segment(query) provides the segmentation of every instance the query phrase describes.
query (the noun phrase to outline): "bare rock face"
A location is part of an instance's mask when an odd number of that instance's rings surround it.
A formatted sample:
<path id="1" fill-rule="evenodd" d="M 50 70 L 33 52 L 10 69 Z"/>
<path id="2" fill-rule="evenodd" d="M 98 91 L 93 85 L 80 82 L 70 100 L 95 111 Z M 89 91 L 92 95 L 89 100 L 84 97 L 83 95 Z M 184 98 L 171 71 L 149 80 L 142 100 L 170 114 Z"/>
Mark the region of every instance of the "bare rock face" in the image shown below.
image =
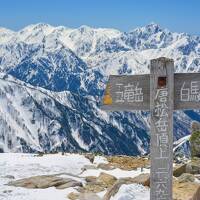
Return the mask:
<path id="1" fill-rule="evenodd" d="M 95 156 L 95 155 L 91 153 L 87 153 L 86 155 L 85 153 L 85 157 L 92 163 L 94 162 Z"/>
<path id="2" fill-rule="evenodd" d="M 195 180 L 195 176 L 191 174 L 187 173 L 183 173 L 179 178 L 178 176 L 178 181 L 179 183 L 190 182 L 194 182 Z"/>
<path id="3" fill-rule="evenodd" d="M 42 189 L 51 187 L 55 187 L 58 189 L 63 189 L 71 187 L 82 186 L 82 183 L 69 178 L 62 178 L 57 176 L 51 175 L 43 175 L 39 176 L 36 176 L 32 177 L 9 182 L 8 185 L 13 186 L 19 187 L 32 188 L 32 189 L 37 188 Z"/>
<path id="4" fill-rule="evenodd" d="M 104 173 L 102 172 L 97 179 L 97 182 L 100 183 L 101 183 L 107 188 L 113 185 L 117 180 L 117 178 L 113 176 L 106 173 Z"/>
<path id="5" fill-rule="evenodd" d="M 82 192 L 88 192 L 86 193 L 90 192 L 97 193 L 102 191 L 110 187 L 117 181 L 116 177 L 113 176 L 102 172 L 99 176 L 100 177 L 90 177 L 92 176 L 86 177 L 87 184 L 83 187 L 84 191 Z"/>
<path id="6" fill-rule="evenodd" d="M 75 193 L 73 192 L 69 194 L 68 197 L 70 200 L 102 200 L 94 193 Z"/>
<path id="7" fill-rule="evenodd" d="M 200 184 L 195 183 L 191 182 L 181 182 L 181 183 L 178 181 L 174 181 L 173 184 L 173 200 L 199 200 L 200 198 Z"/>
<path id="8" fill-rule="evenodd" d="M 143 186 L 147 186 L 150 187 L 150 174 L 146 173 L 145 174 L 141 174 L 138 176 L 132 179 L 133 183 L 142 184 Z"/>
<path id="9" fill-rule="evenodd" d="M 116 168 L 109 163 L 105 164 L 106 163 L 101 163 L 99 164 L 98 164 L 97 168 L 105 170 L 112 170 Z"/>
<path id="10" fill-rule="evenodd" d="M 124 184 L 131 184 L 133 183 L 131 178 L 126 178 L 122 179 L 119 179 L 106 193 L 103 198 L 103 200 L 110 200 L 111 198 L 112 197 L 119 191 L 120 187 Z"/>
<path id="11" fill-rule="evenodd" d="M 178 165 L 174 168 L 173 172 L 173 176 L 178 177 L 182 175 L 182 174 L 186 172 L 186 164 L 181 164 L 179 165 Z"/>
<path id="12" fill-rule="evenodd" d="M 200 131 L 200 123 L 196 121 L 193 121 L 191 126 L 192 132 Z"/>
<path id="13" fill-rule="evenodd" d="M 68 196 L 69 199 L 74 200 L 95 200 L 100 200 L 100 198 L 94 193 L 97 193 L 109 188 L 117 181 L 116 177 L 113 176 L 102 172 L 98 177 L 93 176 L 89 176 L 85 178 L 86 182 L 86 183 L 83 187 L 79 187 L 77 191 L 80 193 L 70 193 Z"/>
<path id="14" fill-rule="evenodd" d="M 84 165 L 84 167 L 80 170 L 84 171 L 92 169 L 93 171 L 93 169 L 97 169 L 98 168 L 94 165 Z"/>
<path id="15" fill-rule="evenodd" d="M 193 158 L 188 164 L 187 162 L 186 169 L 186 173 L 195 174 L 200 174 L 200 158 Z"/>
<path id="16" fill-rule="evenodd" d="M 99 198 L 96 194 L 92 193 L 82 193 L 84 194 L 80 194 L 79 199 L 80 200 L 101 200 L 100 197 Z"/>
<path id="17" fill-rule="evenodd" d="M 77 200 L 79 197 L 79 193 L 72 192 L 68 194 L 68 198 L 71 200 Z"/>
<path id="18" fill-rule="evenodd" d="M 110 165 L 114 166 L 115 168 L 119 168 L 125 170 L 133 170 L 139 168 L 143 168 L 149 166 L 150 162 L 147 158 L 140 158 L 128 156 L 110 156 L 112 157 L 107 157 L 107 159 Z"/>
<path id="19" fill-rule="evenodd" d="M 139 176 L 132 178 L 122 178 L 115 182 L 112 187 L 110 187 L 104 196 L 103 200 L 110 200 L 112 196 L 114 196 L 119 190 L 122 185 L 126 184 L 128 184 L 126 185 L 135 183 L 137 184 L 141 184 L 145 186 L 149 186 L 150 184 L 150 175 L 148 174 L 140 174 Z"/>
<path id="20" fill-rule="evenodd" d="M 97 178 L 96 176 L 88 176 L 85 178 L 86 182 L 92 182 L 92 183 L 96 182 Z"/>

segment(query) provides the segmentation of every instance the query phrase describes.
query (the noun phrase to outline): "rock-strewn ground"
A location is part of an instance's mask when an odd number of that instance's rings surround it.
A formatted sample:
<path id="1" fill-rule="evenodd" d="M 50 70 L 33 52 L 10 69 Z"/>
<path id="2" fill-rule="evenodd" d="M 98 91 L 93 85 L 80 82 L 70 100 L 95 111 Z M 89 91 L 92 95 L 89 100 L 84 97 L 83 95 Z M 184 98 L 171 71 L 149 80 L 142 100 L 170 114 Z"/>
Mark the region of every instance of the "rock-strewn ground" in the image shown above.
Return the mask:
<path id="1" fill-rule="evenodd" d="M 105 157 L 101 156 L 95 156 L 91 154 L 81 155 L 66 154 L 60 157 L 59 155 L 60 163 L 52 163 L 52 169 L 59 164 L 63 167 L 66 167 L 71 164 L 71 174 L 70 172 L 70 168 L 66 168 L 54 171 L 50 171 L 46 174 L 41 174 L 42 166 L 42 162 L 48 157 L 57 155 L 45 155 L 33 158 L 41 160 L 41 165 L 38 165 L 38 172 L 40 169 L 40 174 L 20 178 L 20 177 L 15 178 L 14 174 L 4 174 L 4 178 L 8 180 L 4 185 L 7 185 L 8 189 L 4 191 L 4 196 L 3 200 L 6 200 L 6 194 L 8 198 L 14 188 L 21 188 L 28 189 L 32 191 L 48 190 L 48 189 L 53 188 L 64 193 L 65 194 L 63 198 L 67 200 L 117 200 L 120 195 L 131 199 L 142 200 L 138 198 L 146 198 L 143 200 L 149 200 L 149 192 L 150 182 L 149 177 L 150 169 L 149 171 L 150 162 L 148 158 L 142 158 L 122 156 Z M 174 172 L 173 188 L 174 200 L 200 200 L 200 164 L 199 166 L 200 159 L 194 158 L 193 160 L 188 162 L 189 163 L 175 165 Z M 142 185 L 144 192 L 137 188 L 137 184 Z M 127 186 L 127 194 L 118 194 L 122 191 L 126 190 Z M 69 161 L 62 163 L 61 159 Z M 74 157 L 80 160 L 74 161 Z M 45 164 L 51 166 L 50 162 Z M 40 197 L 34 199 L 40 200 Z M 2 167 L 0 161 L 0 168 Z M 0 190 L 0 197 L 2 195 Z M 139 195 L 143 193 L 142 197 Z M 74 162 L 74 164 L 69 162 Z"/>

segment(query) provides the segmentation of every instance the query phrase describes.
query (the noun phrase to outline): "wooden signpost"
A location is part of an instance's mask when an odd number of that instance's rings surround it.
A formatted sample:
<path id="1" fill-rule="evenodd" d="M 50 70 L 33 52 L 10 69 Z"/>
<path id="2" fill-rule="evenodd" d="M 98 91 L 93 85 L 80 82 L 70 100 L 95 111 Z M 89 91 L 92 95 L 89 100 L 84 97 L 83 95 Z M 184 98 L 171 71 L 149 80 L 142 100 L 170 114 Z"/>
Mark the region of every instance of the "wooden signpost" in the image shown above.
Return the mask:
<path id="1" fill-rule="evenodd" d="M 128 75 L 110 76 L 107 85 L 102 104 L 102 109 L 112 111 L 116 111 L 149 110 L 151 115 L 151 140 L 150 144 L 151 166 L 150 185 L 151 189 L 150 196 L 150 200 L 172 200 L 172 188 L 173 166 L 173 110 L 184 109 L 195 109 L 200 108 L 200 73 L 192 73 L 174 74 L 174 63 L 172 59 L 162 57 L 160 58 L 151 60 L 150 67 L 150 74 L 142 75 Z"/>

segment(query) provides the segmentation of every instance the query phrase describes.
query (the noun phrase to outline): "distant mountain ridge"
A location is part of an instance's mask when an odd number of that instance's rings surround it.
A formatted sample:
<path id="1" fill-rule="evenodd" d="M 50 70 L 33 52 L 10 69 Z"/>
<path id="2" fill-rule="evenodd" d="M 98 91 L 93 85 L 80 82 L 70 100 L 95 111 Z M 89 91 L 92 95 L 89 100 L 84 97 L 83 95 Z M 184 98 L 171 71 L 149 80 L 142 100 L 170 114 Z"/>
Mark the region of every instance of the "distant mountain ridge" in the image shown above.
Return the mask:
<path id="1" fill-rule="evenodd" d="M 93 28 L 86 26 L 82 26 L 76 29 L 67 28 L 62 26 L 54 27 L 47 24 L 40 23 L 35 25 L 30 25 L 19 31 L 15 32 L 4 28 L 0 28 L 0 69 L 3 74 L 8 74 L 26 83 L 30 84 L 37 89 L 42 87 L 58 95 L 58 102 L 62 104 L 63 100 L 58 92 L 62 92 L 66 91 L 70 97 L 68 102 L 75 104 L 75 110 L 90 114 L 85 116 L 84 120 L 80 123 L 76 123 L 77 135 L 72 143 L 72 126 L 66 126 L 65 122 L 59 124 L 61 132 L 64 136 L 58 139 L 57 145 L 50 143 L 45 145 L 44 135 L 50 134 L 47 127 L 42 137 L 33 131 L 25 134 L 33 134 L 39 142 L 35 147 L 31 142 L 29 137 L 25 138 L 20 136 L 25 142 L 26 150 L 21 149 L 21 151 L 29 151 L 30 146 L 32 150 L 48 151 L 62 148 L 72 151 L 77 151 L 81 150 L 81 145 L 87 150 L 99 151 L 111 154 L 138 154 L 148 152 L 149 143 L 149 127 L 148 116 L 145 112 L 129 113 L 121 113 L 117 112 L 109 114 L 99 110 L 97 105 L 103 93 L 107 79 L 110 74 L 140 74 L 149 73 L 148 67 L 150 59 L 162 56 L 173 58 L 175 62 L 175 68 L 176 72 L 200 72 L 200 37 L 196 36 L 192 36 L 184 33 L 173 33 L 166 29 L 161 28 L 158 24 L 152 23 L 144 27 L 137 28 L 129 32 L 121 32 L 115 29 Z M 178 139 L 190 133 L 190 121 L 199 118 L 199 111 L 179 111 L 174 114 L 175 124 L 174 128 L 175 138 Z M 8 143 L 5 139 L 5 135 L 9 133 L 9 128 L 3 134 L 0 129 L 0 140 L 5 151 L 20 151 L 15 145 L 9 147 Z M 96 130 L 95 137 L 84 125 L 92 122 L 92 129 Z M 61 120 L 68 121 L 70 111 L 64 107 L 62 109 L 66 110 L 68 117 L 60 116 Z M 5 91 L 5 84 L 11 84 L 5 80 L 0 85 L 1 90 Z M 119 135 L 123 133 L 125 143 L 119 142 L 122 138 L 120 135 L 116 141 L 115 135 Z M 30 130 L 31 124 L 26 121 L 25 126 Z M 96 141 L 101 141 L 102 145 L 96 145 L 95 138 L 99 138 Z M 63 143 L 63 139 L 70 139 L 69 143 Z M 102 142 L 101 136 L 102 132 L 105 137 Z M 52 142 L 52 137 L 47 136 L 48 140 Z M 73 117 L 78 117 L 78 113 L 75 112 Z M 100 112 L 99 119 L 95 114 Z M 21 104 L 21 110 L 26 109 Z M 13 136 L 14 138 L 17 134 L 15 130 Z M 86 100 L 89 96 L 92 101 Z M 61 134 L 60 132 L 56 132 L 55 135 Z M 80 144 L 75 144 L 76 139 Z M 27 97 L 26 91 L 23 97 Z M 37 106 L 43 104 L 43 100 Z M 30 114 L 35 112 L 31 109 Z M 98 118 L 101 124 L 95 119 Z M 105 126 L 111 126 L 104 129 Z M 116 129 L 111 128 L 113 125 Z M 53 118 L 57 118 L 55 114 Z M 4 122 L 1 126 L 5 126 Z M 48 127 L 48 123 L 44 126 Z M 9 124 L 10 122 L 4 119 Z"/>

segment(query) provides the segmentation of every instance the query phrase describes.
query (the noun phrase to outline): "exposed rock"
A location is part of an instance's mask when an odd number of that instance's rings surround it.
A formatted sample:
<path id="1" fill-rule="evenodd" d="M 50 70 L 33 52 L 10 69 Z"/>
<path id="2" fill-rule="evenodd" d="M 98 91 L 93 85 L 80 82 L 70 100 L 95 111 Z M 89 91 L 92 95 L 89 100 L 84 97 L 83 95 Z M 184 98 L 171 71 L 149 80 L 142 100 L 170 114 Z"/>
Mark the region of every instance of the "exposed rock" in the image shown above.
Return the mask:
<path id="1" fill-rule="evenodd" d="M 194 131 L 196 132 L 192 132 L 192 134 L 190 138 L 191 150 L 191 156 L 194 157 L 200 157 L 200 131 Z"/>
<path id="2" fill-rule="evenodd" d="M 174 181 L 173 184 L 173 200 L 199 200 L 200 198 L 200 185 L 196 183 L 188 182 L 181 182 L 181 183 L 177 181 Z"/>
<path id="3" fill-rule="evenodd" d="M 149 188 L 150 184 L 150 176 L 147 172 L 146 174 L 141 174 L 133 178 L 122 178 L 116 181 L 113 185 L 107 192 L 104 196 L 103 200 L 110 200 L 110 198 L 116 194 L 119 190 L 119 188 L 122 186 L 120 185 L 127 184 L 131 184 L 135 183 L 138 184 L 142 184 L 144 186 L 148 186 Z"/>
<path id="4" fill-rule="evenodd" d="M 85 153 L 85 157 L 90 160 L 91 163 L 95 162 L 94 161 L 95 155 L 91 153 L 87 153 L 86 155 Z"/>
<path id="5" fill-rule="evenodd" d="M 101 173 L 97 179 L 97 182 L 102 184 L 107 188 L 113 185 L 117 180 L 117 178 L 109 174 L 103 173 Z"/>
<path id="6" fill-rule="evenodd" d="M 5 190 L 2 192 L 8 194 L 12 192 L 12 190 Z"/>
<path id="7" fill-rule="evenodd" d="M 150 174 L 146 173 L 144 174 L 140 174 L 140 175 L 133 178 L 132 178 L 131 182 L 132 180 L 132 183 L 143 184 L 141 185 L 150 187 Z"/>
<path id="8" fill-rule="evenodd" d="M 121 186 L 121 185 L 126 184 L 131 184 L 133 183 L 133 179 L 131 178 L 122 178 L 124 179 L 120 179 L 117 181 L 115 183 L 111 188 L 109 188 L 105 195 L 104 194 L 103 200 L 110 200 L 111 198 L 112 197 L 118 192 Z"/>
<path id="9" fill-rule="evenodd" d="M 2 178 L 14 179 L 16 178 L 12 175 L 7 175 Z"/>
<path id="10" fill-rule="evenodd" d="M 70 181 L 64 184 L 56 186 L 57 189 L 63 189 L 71 187 L 77 187 L 77 186 L 81 187 L 82 185 L 82 183 L 74 180 L 70 180 Z"/>
<path id="11" fill-rule="evenodd" d="M 102 191 L 106 188 L 105 187 L 103 184 L 95 182 L 93 183 L 89 182 L 91 183 L 87 183 L 83 188 L 83 190 L 81 187 L 79 191 L 78 189 L 79 192 L 84 193 L 97 193 Z"/>
<path id="12" fill-rule="evenodd" d="M 80 194 L 78 193 L 70 192 L 72 193 L 68 194 L 68 198 L 71 200 L 77 200 L 78 199 Z"/>
<path id="13" fill-rule="evenodd" d="M 89 176 L 85 178 L 86 182 L 96 182 L 97 181 L 97 177 L 93 176 Z"/>
<path id="14" fill-rule="evenodd" d="M 193 182 L 179 182 L 179 181 L 174 179 L 173 184 L 173 200 L 200 200 L 200 184 Z M 109 200 L 118 192 L 120 188 L 123 184 L 126 184 L 139 183 L 134 181 L 137 180 L 139 180 L 139 177 L 134 180 L 134 178 L 129 178 L 119 179 L 106 193 L 103 198 L 103 200 Z M 148 177 L 148 174 L 147 174 L 143 177 Z M 147 182 L 142 182 L 145 183 Z"/>
<path id="15" fill-rule="evenodd" d="M 135 183 L 144 185 L 145 186 L 149 186 L 150 184 L 150 175 L 148 174 L 140 174 L 139 176 L 132 178 L 122 178 L 118 180 L 114 183 L 112 187 L 110 187 L 104 196 L 103 200 L 110 200 L 112 196 L 114 196 L 119 190 L 121 186 L 121 185 L 126 184 L 131 184 Z"/>
<path id="16" fill-rule="evenodd" d="M 44 156 L 44 152 L 40 152 L 36 155 L 34 156 L 40 157 Z"/>
<path id="17" fill-rule="evenodd" d="M 113 156 L 111 157 L 107 157 L 108 162 L 113 166 L 116 168 L 119 168 L 125 170 L 133 170 L 139 168 L 147 167 L 150 163 L 148 159 L 146 158 L 142 158 L 127 156 Z"/>
<path id="18" fill-rule="evenodd" d="M 182 174 L 186 172 L 186 164 L 182 164 L 175 166 L 175 167 L 173 171 L 173 176 L 178 177 L 182 175 Z"/>
<path id="19" fill-rule="evenodd" d="M 59 189 L 64 189 L 70 187 L 82 186 L 82 183 L 69 178 L 62 178 L 57 176 L 51 175 L 44 175 L 40 176 L 36 176 L 32 177 L 9 182 L 8 185 L 19 187 L 32 188 L 40 188 L 40 189 L 44 188 L 55 187 Z"/>
<path id="20" fill-rule="evenodd" d="M 200 131 L 200 123 L 196 121 L 193 121 L 191 126 L 192 132 Z"/>
<path id="21" fill-rule="evenodd" d="M 100 197 L 93 193 L 82 193 L 81 195 L 80 193 L 79 200 L 101 200 Z"/>
<path id="22" fill-rule="evenodd" d="M 68 197 L 70 200 L 102 200 L 94 193 L 75 193 L 73 192 L 69 194 Z"/>
<path id="23" fill-rule="evenodd" d="M 116 177 L 113 176 L 105 173 L 101 173 L 98 178 L 92 177 L 86 177 L 87 184 L 83 187 L 85 191 L 85 192 L 89 193 L 87 192 L 97 193 L 102 191 L 106 189 L 107 188 L 111 187 L 117 180 Z"/>
<path id="24" fill-rule="evenodd" d="M 84 166 L 81 170 L 83 171 L 92 169 L 96 169 L 98 168 L 94 165 L 84 165 Z"/>
<path id="25" fill-rule="evenodd" d="M 200 158 L 193 158 L 186 166 L 186 173 L 195 174 L 200 174 Z"/>
<path id="26" fill-rule="evenodd" d="M 179 178 L 178 176 L 178 182 L 182 183 L 185 182 L 194 182 L 195 180 L 195 176 L 191 174 L 187 173 L 183 173 Z"/>
<path id="27" fill-rule="evenodd" d="M 106 163 L 101 163 L 96 167 L 104 170 L 112 170 L 116 168 L 109 163 L 105 164 Z"/>

